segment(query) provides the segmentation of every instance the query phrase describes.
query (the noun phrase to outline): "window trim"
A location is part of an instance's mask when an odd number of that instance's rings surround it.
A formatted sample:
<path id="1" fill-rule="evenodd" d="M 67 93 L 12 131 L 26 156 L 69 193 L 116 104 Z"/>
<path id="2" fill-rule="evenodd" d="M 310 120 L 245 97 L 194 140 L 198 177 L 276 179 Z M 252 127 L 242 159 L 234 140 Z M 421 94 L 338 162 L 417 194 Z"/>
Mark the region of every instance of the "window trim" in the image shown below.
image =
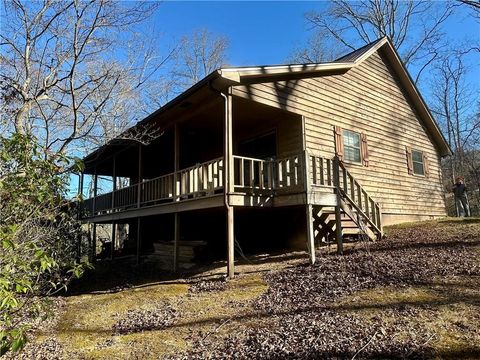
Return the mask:
<path id="1" fill-rule="evenodd" d="M 342 129 L 342 134 L 343 156 L 343 161 L 346 163 L 358 165 L 362 165 L 363 167 L 362 145 L 362 138 L 361 133 L 347 129 Z M 350 133 L 355 135 L 358 136 L 359 145 L 358 148 L 350 145 L 346 145 L 345 143 L 346 137 L 347 139 L 346 133 Z M 359 155 L 359 161 L 349 160 L 346 159 L 346 149 L 349 148 L 358 149 Z"/>
<path id="2" fill-rule="evenodd" d="M 425 160 L 424 152 L 421 150 L 416 149 L 412 148 L 411 151 L 412 171 L 412 175 L 415 176 L 422 177 L 426 177 L 426 173 Z M 415 172 L 415 163 L 423 165 L 422 166 L 423 173 L 422 174 Z M 421 156 L 421 161 L 415 161 L 414 158 L 414 152 L 419 153 Z"/>

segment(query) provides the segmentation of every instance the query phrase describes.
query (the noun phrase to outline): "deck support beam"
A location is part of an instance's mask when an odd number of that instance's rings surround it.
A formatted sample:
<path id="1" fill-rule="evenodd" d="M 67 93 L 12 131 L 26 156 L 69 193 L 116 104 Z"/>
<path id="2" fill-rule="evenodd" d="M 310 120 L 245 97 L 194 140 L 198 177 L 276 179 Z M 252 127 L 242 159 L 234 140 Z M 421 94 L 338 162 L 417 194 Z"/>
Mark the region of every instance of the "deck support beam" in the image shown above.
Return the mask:
<path id="1" fill-rule="evenodd" d="M 115 191 L 117 190 L 117 186 L 116 167 L 116 154 L 114 154 L 113 159 L 113 174 L 112 178 L 113 182 L 112 191 L 112 195 L 111 199 L 112 203 L 111 208 L 112 206 L 112 212 L 115 207 Z"/>
<path id="2" fill-rule="evenodd" d="M 228 252 L 228 256 L 227 275 L 229 279 L 233 279 L 235 274 L 234 261 L 234 208 L 231 206 L 227 206 L 227 234 Z"/>
<path id="3" fill-rule="evenodd" d="M 91 250 L 90 257 L 91 257 L 90 261 L 91 263 L 95 263 L 96 259 L 96 249 L 97 225 L 98 224 L 94 223 L 93 224 L 91 243 L 91 247 L 90 252 Z"/>
<path id="4" fill-rule="evenodd" d="M 173 258 L 173 271 L 176 272 L 178 271 L 179 244 L 180 236 L 180 222 L 179 213 L 175 211 L 174 216 L 174 237 Z"/>
<path id="5" fill-rule="evenodd" d="M 110 260 L 113 260 L 114 256 L 115 245 L 116 239 L 116 221 L 112 221 L 111 238 L 111 245 Z"/>
<path id="6" fill-rule="evenodd" d="M 140 261 L 141 239 L 141 233 L 142 235 L 141 228 L 141 218 L 139 217 L 137 217 L 136 240 L 136 264 L 139 265 Z"/>
<path id="7" fill-rule="evenodd" d="M 313 206 L 311 204 L 307 204 L 306 207 L 306 215 L 307 237 L 307 250 L 309 254 L 310 264 L 312 265 L 316 262 L 315 245 L 314 226 L 313 219 L 313 215 L 312 211 Z"/>
<path id="8" fill-rule="evenodd" d="M 337 245 L 337 254 L 343 254 L 343 239 L 341 217 L 341 204 L 342 198 L 341 200 L 340 177 L 340 161 L 338 157 L 339 156 L 335 156 L 333 162 L 333 178 L 337 203 L 335 207 L 335 234 Z"/>

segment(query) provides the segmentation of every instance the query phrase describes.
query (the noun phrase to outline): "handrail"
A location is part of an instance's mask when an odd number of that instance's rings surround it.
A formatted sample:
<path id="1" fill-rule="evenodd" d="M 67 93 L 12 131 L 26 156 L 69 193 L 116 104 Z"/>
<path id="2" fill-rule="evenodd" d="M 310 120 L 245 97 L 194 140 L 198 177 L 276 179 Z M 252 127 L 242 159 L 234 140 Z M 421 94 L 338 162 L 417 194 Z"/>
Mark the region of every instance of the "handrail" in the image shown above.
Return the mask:
<path id="1" fill-rule="evenodd" d="M 383 231 L 381 217 L 381 211 L 380 206 L 368 193 L 354 177 L 336 157 L 334 162 L 338 168 L 338 176 L 335 185 L 340 191 L 343 197 L 349 201 L 349 202 L 362 217 L 378 232 L 382 235 Z"/>

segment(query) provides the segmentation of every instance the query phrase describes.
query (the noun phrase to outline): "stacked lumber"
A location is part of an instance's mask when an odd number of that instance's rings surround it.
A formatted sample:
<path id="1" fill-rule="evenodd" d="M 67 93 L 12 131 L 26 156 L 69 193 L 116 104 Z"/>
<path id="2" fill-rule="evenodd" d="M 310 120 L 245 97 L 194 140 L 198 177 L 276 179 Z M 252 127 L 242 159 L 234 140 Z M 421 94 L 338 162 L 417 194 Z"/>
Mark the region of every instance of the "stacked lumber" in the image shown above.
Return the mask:
<path id="1" fill-rule="evenodd" d="M 178 241 L 178 268 L 188 269 L 194 266 L 196 260 L 205 248 L 206 241 Z M 174 241 L 168 241 L 164 242 L 154 242 L 154 252 L 149 256 L 159 262 L 161 266 L 167 269 L 171 269 L 173 265 L 174 253 Z"/>

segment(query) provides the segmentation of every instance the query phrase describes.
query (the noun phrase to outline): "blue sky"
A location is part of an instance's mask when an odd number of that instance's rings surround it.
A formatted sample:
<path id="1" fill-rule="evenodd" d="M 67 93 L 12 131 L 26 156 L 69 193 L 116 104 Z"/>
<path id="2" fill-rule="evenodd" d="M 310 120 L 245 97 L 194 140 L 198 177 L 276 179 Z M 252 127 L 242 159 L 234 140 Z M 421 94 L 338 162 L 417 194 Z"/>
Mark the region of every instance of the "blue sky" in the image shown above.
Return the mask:
<path id="1" fill-rule="evenodd" d="M 294 2 L 290 1 L 240 1 L 167 1 L 162 3 L 156 15 L 149 25 L 149 30 L 154 34 L 164 34 L 160 38 L 165 43 L 172 43 L 183 35 L 199 28 L 206 28 L 216 34 L 228 36 L 230 45 L 228 60 L 230 65 L 272 64 L 284 62 L 295 48 L 304 44 L 311 34 L 310 25 L 306 22 L 304 14 L 313 10 L 319 10 L 327 5 L 327 2 L 301 1 Z M 480 23 L 475 21 L 467 12 L 466 8 L 459 11 L 446 23 L 446 30 L 448 37 L 455 41 L 461 41 L 467 36 L 475 35 L 480 38 Z"/>
<path id="2" fill-rule="evenodd" d="M 308 26 L 304 19 L 304 14 L 313 9 L 318 9 L 326 4 L 322 3 L 308 2 L 217 2 L 175 2 L 164 2 L 160 7 L 157 15 L 154 19 L 156 29 L 163 32 L 169 37 L 178 37 L 195 29 L 206 28 L 216 34 L 225 35 L 230 41 L 230 45 L 228 57 L 230 65 L 273 64 L 284 62 L 293 49 L 307 39 Z"/>

